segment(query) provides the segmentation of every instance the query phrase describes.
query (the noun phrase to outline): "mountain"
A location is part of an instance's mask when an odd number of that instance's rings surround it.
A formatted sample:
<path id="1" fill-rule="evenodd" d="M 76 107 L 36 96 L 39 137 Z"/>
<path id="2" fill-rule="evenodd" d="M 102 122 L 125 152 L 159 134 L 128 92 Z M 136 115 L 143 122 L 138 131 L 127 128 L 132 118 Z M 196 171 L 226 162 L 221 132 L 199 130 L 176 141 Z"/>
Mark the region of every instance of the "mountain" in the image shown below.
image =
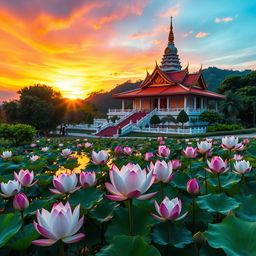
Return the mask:
<path id="1" fill-rule="evenodd" d="M 139 87 L 141 81 L 132 82 L 130 81 L 125 82 L 125 83 L 118 85 L 113 89 L 109 92 L 101 91 L 91 93 L 85 101 L 95 104 L 99 112 L 104 115 L 108 112 L 108 108 L 120 108 L 121 104 L 121 101 L 116 99 L 112 99 L 112 94 L 126 91 L 135 89 Z M 208 67 L 207 69 L 203 69 L 203 74 L 205 81 L 208 86 L 209 90 L 216 92 L 221 83 L 227 76 L 232 75 L 244 75 L 251 72 L 253 70 L 246 70 L 242 71 L 234 70 L 221 69 L 214 67 Z M 128 100 L 126 104 L 130 104 L 130 107 L 132 107 Z M 125 106 L 128 107 L 128 105 Z"/>

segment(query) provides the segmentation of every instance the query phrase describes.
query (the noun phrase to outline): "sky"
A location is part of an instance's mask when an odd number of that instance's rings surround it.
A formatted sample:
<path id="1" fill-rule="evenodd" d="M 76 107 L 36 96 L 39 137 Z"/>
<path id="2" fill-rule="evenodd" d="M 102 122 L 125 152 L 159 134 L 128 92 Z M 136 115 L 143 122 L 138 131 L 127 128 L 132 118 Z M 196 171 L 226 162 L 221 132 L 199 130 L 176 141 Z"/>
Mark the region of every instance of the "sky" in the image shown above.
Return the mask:
<path id="1" fill-rule="evenodd" d="M 0 101 L 13 99 L 18 97 L 17 92 L 20 88 L 38 83 L 47 84 L 62 92 L 64 96 L 71 98 L 84 98 L 94 91 L 103 90 L 107 91 L 119 84 L 129 80 L 136 81 L 145 77 L 147 68 L 152 73 L 156 61 L 160 63 L 167 42 L 170 19 L 172 15 L 175 37 L 175 42 L 183 67 L 189 63 L 189 70 L 193 72 L 199 69 L 202 63 L 204 69 L 209 66 L 239 70 L 256 68 L 256 0 L 183 0 L 179 1 L 169 0 L 0 0 Z"/>

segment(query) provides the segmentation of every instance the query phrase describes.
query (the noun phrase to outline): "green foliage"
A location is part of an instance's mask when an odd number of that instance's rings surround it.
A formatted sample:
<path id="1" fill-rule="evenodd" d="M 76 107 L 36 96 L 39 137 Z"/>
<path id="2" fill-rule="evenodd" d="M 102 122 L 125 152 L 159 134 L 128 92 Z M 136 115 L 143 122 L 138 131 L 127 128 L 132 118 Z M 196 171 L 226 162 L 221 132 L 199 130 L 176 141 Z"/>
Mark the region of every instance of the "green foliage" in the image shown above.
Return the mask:
<path id="1" fill-rule="evenodd" d="M 161 122 L 160 118 L 156 115 L 153 115 L 150 120 L 150 124 L 159 124 Z"/>
<path id="2" fill-rule="evenodd" d="M 168 115 L 166 116 L 161 119 L 161 123 L 171 122 L 176 123 L 176 118 L 175 117 L 171 115 Z"/>
<path id="3" fill-rule="evenodd" d="M 0 127 L 0 137 L 2 137 L 11 141 L 16 145 L 27 143 L 30 143 L 35 135 L 36 135 L 36 131 L 35 128 L 29 125 L 21 124 L 14 124 L 16 125 L 8 124 L 1 124 Z"/>
<path id="4" fill-rule="evenodd" d="M 225 131 L 229 131 L 242 129 L 242 125 L 240 124 L 213 124 L 215 125 L 208 126 L 207 130 L 209 131 L 207 132 Z"/>
<path id="5" fill-rule="evenodd" d="M 176 119 L 178 123 L 182 123 L 182 129 L 184 125 L 184 123 L 185 123 L 189 121 L 189 118 L 186 112 L 184 111 L 186 110 L 181 110 L 177 117 L 177 119 Z"/>
<path id="6" fill-rule="evenodd" d="M 113 123 L 121 118 L 117 117 L 119 116 L 114 116 L 109 119 L 113 122 Z"/>
<path id="7" fill-rule="evenodd" d="M 199 120 L 204 122 L 208 122 L 209 125 L 217 123 L 224 122 L 223 117 L 218 114 L 220 113 L 213 111 L 207 110 L 203 112 L 199 115 Z"/>
<path id="8" fill-rule="evenodd" d="M 205 233 L 208 242 L 211 247 L 216 248 L 222 248 L 228 256 L 256 255 L 256 245 L 255 241 L 256 231 L 256 222 L 249 222 L 240 219 L 233 216 L 227 216 L 222 223 L 216 224 L 209 224 L 209 229 Z"/>
<path id="9" fill-rule="evenodd" d="M 16 123 L 18 120 L 18 101 L 16 100 L 12 100 L 14 101 L 4 102 L 3 104 L 3 108 L 5 112 L 6 120 L 9 123 Z"/>

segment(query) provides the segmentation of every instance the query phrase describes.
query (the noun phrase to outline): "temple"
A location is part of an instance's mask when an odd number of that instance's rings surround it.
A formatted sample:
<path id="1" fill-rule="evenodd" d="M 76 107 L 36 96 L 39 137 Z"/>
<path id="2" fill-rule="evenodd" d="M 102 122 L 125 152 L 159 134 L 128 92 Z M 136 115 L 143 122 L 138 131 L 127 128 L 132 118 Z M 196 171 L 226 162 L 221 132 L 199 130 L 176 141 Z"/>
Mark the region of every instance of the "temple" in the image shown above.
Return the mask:
<path id="1" fill-rule="evenodd" d="M 117 116 L 125 120 L 125 117 L 133 116 L 137 114 L 137 118 L 128 121 L 141 124 L 140 119 L 145 118 L 145 116 L 152 117 L 153 113 L 161 118 L 172 115 L 175 119 L 180 111 L 184 109 L 189 117 L 189 121 L 184 125 L 188 128 L 194 126 L 207 125 L 199 121 L 198 117 L 203 111 L 208 110 L 218 111 L 218 103 L 226 96 L 209 91 L 204 79 L 201 66 L 198 72 L 192 73 L 189 72 L 188 67 L 182 68 L 177 49 L 174 42 L 174 37 L 172 19 L 171 21 L 167 47 L 165 49 L 160 66 L 156 63 L 154 70 L 151 74 L 147 73 L 145 78 L 137 89 L 124 92 L 112 95 L 113 97 L 122 101 L 122 105 L 120 109 L 109 109 L 108 116 L 110 117 Z M 132 108 L 125 108 L 125 104 L 128 105 L 126 101 L 132 101 Z M 148 122 L 144 122 L 142 126 L 149 125 L 149 117 Z M 118 128 L 122 128 L 121 124 Z M 101 135 L 105 135 L 103 131 Z"/>

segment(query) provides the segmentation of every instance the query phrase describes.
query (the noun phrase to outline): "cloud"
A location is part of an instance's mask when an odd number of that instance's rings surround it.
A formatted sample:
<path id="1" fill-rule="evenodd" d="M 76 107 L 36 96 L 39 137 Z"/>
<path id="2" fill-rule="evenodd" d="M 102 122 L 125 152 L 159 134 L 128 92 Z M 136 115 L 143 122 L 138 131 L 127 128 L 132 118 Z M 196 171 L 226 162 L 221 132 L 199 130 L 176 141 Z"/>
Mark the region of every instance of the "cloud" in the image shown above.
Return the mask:
<path id="1" fill-rule="evenodd" d="M 219 23 L 223 22 L 226 23 L 234 20 L 233 19 L 232 17 L 228 17 L 220 18 L 216 17 L 214 21 L 216 22 L 214 23 Z"/>
<path id="2" fill-rule="evenodd" d="M 193 32 L 194 31 L 189 31 L 181 35 L 184 37 L 186 37 L 190 36 Z"/>
<path id="3" fill-rule="evenodd" d="M 198 38 L 202 38 L 210 34 L 211 33 L 204 32 L 201 32 L 197 33 L 195 37 Z"/>
<path id="4" fill-rule="evenodd" d="M 177 4 L 170 8 L 170 9 L 163 13 L 160 13 L 159 16 L 164 18 L 167 17 L 175 16 L 179 14 L 180 12 L 180 7 L 181 7 L 179 3 L 177 3 Z"/>

